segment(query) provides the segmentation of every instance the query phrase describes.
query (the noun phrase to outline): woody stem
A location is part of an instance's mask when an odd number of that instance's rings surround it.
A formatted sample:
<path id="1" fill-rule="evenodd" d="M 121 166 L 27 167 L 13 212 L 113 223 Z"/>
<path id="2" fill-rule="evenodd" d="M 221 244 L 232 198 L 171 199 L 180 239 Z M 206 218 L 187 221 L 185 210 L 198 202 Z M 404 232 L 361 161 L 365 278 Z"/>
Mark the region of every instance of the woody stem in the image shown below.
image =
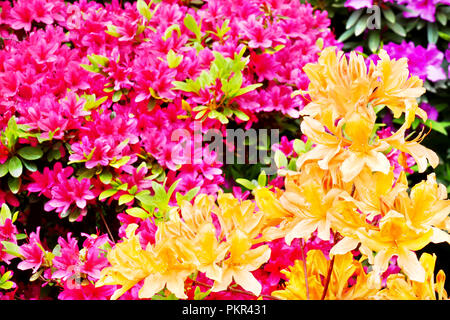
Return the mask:
<path id="1" fill-rule="evenodd" d="M 335 259 L 335 255 L 333 255 L 333 257 L 330 263 L 328 270 L 325 284 L 321 299 L 322 300 L 324 300 L 326 296 L 331 278 L 334 264 Z M 343 237 L 337 232 L 334 235 L 334 244 L 336 245 Z M 354 192 L 355 191 L 352 191 L 352 195 Z"/>
<path id="2" fill-rule="evenodd" d="M 335 256 L 333 256 L 332 261 L 331 259 L 330 265 L 328 269 L 326 280 L 324 288 L 322 295 L 321 300 L 324 300 L 326 296 L 328 289 L 331 278 L 333 268 L 334 264 Z"/>
<path id="3" fill-rule="evenodd" d="M 110 229 L 107 223 L 102 211 L 99 211 L 101 218 L 107 230 L 109 236 L 112 242 L 115 243 L 115 241 Z"/>

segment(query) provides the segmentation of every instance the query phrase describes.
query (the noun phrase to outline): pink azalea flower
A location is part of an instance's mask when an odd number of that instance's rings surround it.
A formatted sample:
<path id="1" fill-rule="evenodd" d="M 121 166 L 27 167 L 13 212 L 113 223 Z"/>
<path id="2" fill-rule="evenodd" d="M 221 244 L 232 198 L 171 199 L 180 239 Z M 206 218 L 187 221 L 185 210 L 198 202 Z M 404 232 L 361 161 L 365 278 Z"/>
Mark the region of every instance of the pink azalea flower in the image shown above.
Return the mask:
<path id="1" fill-rule="evenodd" d="M 88 284 L 78 285 L 68 281 L 64 285 L 64 289 L 58 294 L 58 299 L 63 300 L 109 300 L 112 295 L 117 288 L 114 286 L 110 286 L 108 285 L 96 288 L 95 285 L 89 282 Z"/>
<path id="2" fill-rule="evenodd" d="M 412 18 L 419 17 L 424 20 L 431 22 L 435 22 L 436 5 L 440 3 L 448 5 L 450 4 L 450 1 L 446 0 L 398 0 L 398 4 L 404 4 L 409 11 L 404 11 L 403 15 L 407 18 Z"/>
<path id="3" fill-rule="evenodd" d="M 80 181 L 74 177 L 72 177 L 68 180 L 62 181 L 57 185 L 52 188 L 51 195 L 52 195 L 51 200 L 46 203 L 44 207 L 45 211 L 50 211 L 54 210 L 59 213 L 60 217 L 66 214 L 73 205 L 81 209 L 81 213 L 80 220 L 86 213 L 86 209 L 87 201 L 96 198 L 92 191 L 90 191 L 90 179 L 84 178 Z"/>
<path id="4" fill-rule="evenodd" d="M 32 232 L 29 237 L 27 244 L 20 245 L 19 252 L 24 258 L 18 265 L 18 269 L 23 270 L 32 269 L 34 274 L 44 262 L 45 258 L 45 252 L 43 251 L 41 242 L 39 238 L 40 227 L 37 227 L 36 232 Z"/>

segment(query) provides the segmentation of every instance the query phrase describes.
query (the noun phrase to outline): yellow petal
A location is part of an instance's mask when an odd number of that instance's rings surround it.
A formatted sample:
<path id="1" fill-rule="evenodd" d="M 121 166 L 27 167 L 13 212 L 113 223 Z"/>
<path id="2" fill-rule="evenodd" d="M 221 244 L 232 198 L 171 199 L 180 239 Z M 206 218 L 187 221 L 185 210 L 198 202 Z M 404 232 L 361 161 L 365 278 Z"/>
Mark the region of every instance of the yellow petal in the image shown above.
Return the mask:
<path id="1" fill-rule="evenodd" d="M 415 253 L 409 250 L 403 248 L 399 248 L 398 257 L 397 262 L 399 266 L 411 280 L 419 282 L 424 282 L 426 274 L 424 268 L 419 262 Z"/>
<path id="2" fill-rule="evenodd" d="M 259 296 L 262 290 L 262 286 L 258 281 L 249 271 L 243 270 L 239 270 L 239 271 L 234 272 L 233 277 L 236 283 L 246 290 L 253 293 L 255 296 Z"/>

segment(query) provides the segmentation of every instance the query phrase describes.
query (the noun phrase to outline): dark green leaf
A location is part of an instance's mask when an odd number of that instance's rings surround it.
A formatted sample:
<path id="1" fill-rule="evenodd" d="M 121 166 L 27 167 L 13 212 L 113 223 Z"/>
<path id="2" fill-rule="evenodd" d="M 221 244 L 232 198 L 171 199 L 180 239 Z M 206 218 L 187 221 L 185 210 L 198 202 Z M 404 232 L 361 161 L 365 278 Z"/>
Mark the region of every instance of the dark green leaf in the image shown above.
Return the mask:
<path id="1" fill-rule="evenodd" d="M 27 160 L 36 160 L 41 158 L 43 154 L 42 148 L 36 147 L 27 146 L 22 148 L 17 151 L 19 155 L 23 158 Z"/>
<path id="2" fill-rule="evenodd" d="M 353 27 L 346 31 L 339 37 L 337 41 L 339 42 L 343 42 L 350 38 L 354 33 L 355 28 L 353 25 Z"/>
<path id="3" fill-rule="evenodd" d="M 438 40 L 439 36 L 438 29 L 437 25 L 432 23 L 428 23 L 427 30 L 427 38 L 429 43 L 436 44 Z"/>
<path id="4" fill-rule="evenodd" d="M 8 162 L 8 168 L 10 175 L 16 178 L 20 176 L 21 175 L 23 170 L 23 166 L 21 161 L 17 156 L 13 156 Z"/>
<path id="5" fill-rule="evenodd" d="M 21 184 L 21 179 L 19 178 L 9 177 L 8 180 L 8 184 L 10 191 L 14 194 L 15 194 L 19 191 Z"/>
<path id="6" fill-rule="evenodd" d="M 387 21 L 391 23 L 395 23 L 396 22 L 396 18 L 394 13 L 391 8 L 388 8 L 381 10 L 383 14 Z"/>
<path id="7" fill-rule="evenodd" d="M 8 168 L 8 161 L 2 164 L 0 164 L 0 178 L 4 176 L 8 173 L 9 169 Z"/>
<path id="8" fill-rule="evenodd" d="M 346 23 L 346 29 L 348 29 L 354 26 L 355 24 L 361 16 L 363 12 L 363 9 L 359 9 L 361 10 L 354 11 L 349 17 Z"/>
<path id="9" fill-rule="evenodd" d="M 368 16 L 364 16 L 356 23 L 355 27 L 355 31 L 354 32 L 355 36 L 359 36 L 360 35 L 366 30 L 367 26 Z"/>
<path id="10" fill-rule="evenodd" d="M 378 30 L 376 30 L 369 33 L 368 44 L 369 48 L 372 52 L 376 52 L 378 50 L 380 43 L 380 31 Z"/>
<path id="11" fill-rule="evenodd" d="M 402 37 L 405 37 L 406 35 L 406 31 L 401 24 L 397 23 L 389 23 L 388 21 L 388 27 L 394 32 L 398 35 Z"/>

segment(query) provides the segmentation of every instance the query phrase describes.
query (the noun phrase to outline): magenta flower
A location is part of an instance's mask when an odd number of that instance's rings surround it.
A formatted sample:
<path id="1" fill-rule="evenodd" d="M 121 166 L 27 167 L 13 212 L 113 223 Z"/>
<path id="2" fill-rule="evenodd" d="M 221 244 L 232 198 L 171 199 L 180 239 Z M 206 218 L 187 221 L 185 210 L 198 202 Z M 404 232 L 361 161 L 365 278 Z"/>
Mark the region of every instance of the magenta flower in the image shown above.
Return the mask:
<path id="1" fill-rule="evenodd" d="M 404 4 L 409 11 L 404 11 L 403 15 L 407 18 L 414 18 L 419 17 L 424 20 L 431 22 L 435 22 L 435 18 L 436 6 L 440 4 L 450 5 L 450 1 L 446 0 L 398 0 L 397 2 L 400 4 Z"/>
<path id="2" fill-rule="evenodd" d="M 66 280 L 73 275 L 80 272 L 79 263 L 79 250 L 78 245 L 76 239 L 72 238 L 72 233 L 67 233 L 67 241 L 60 237 L 58 239 L 58 243 L 60 246 L 60 255 L 55 257 L 52 261 L 53 263 L 53 267 L 57 270 L 52 273 L 52 278 L 57 279 L 61 279 Z"/>
<path id="3" fill-rule="evenodd" d="M 19 252 L 23 257 L 23 261 L 18 264 L 18 269 L 23 270 L 32 269 L 34 274 L 38 270 L 45 260 L 45 253 L 42 246 L 41 242 L 39 238 L 40 227 L 37 228 L 36 232 L 32 232 L 29 237 L 27 244 L 20 245 Z"/>
<path id="4" fill-rule="evenodd" d="M 445 55 L 437 49 L 436 45 L 430 43 L 427 48 L 425 48 L 419 45 L 416 46 L 413 42 L 407 42 L 404 40 L 401 44 L 389 43 L 382 48 L 386 50 L 390 57 L 396 59 L 404 58 L 404 57 L 408 58 L 408 66 L 411 74 L 420 77 L 423 81 L 428 80 L 434 82 L 447 79 L 447 77 L 441 66 Z M 377 59 L 375 55 L 371 55 L 368 60 L 373 59 L 371 60 Z"/>
<path id="5" fill-rule="evenodd" d="M 30 183 L 27 187 L 28 191 L 33 192 L 39 192 L 38 196 L 39 195 L 44 194 L 47 198 L 51 198 L 51 192 L 52 188 L 60 182 L 66 180 L 74 171 L 72 167 L 67 167 L 63 169 L 61 162 L 56 162 L 53 167 L 53 171 L 46 167 L 44 168 L 43 173 L 36 171 L 30 174 L 30 176 L 34 182 Z"/>
<path id="6" fill-rule="evenodd" d="M 112 295 L 117 288 L 113 286 L 108 285 L 96 288 L 94 284 L 90 283 L 81 285 L 72 281 L 67 281 L 64 285 L 64 289 L 58 294 L 58 299 L 63 300 L 109 300 Z"/>
<path id="7" fill-rule="evenodd" d="M 46 203 L 44 207 L 45 211 L 50 211 L 54 210 L 59 213 L 59 216 L 66 215 L 73 205 L 81 209 L 81 214 L 80 218 L 85 215 L 87 211 L 86 209 L 87 201 L 94 199 L 95 195 L 90 190 L 90 179 L 84 178 L 80 181 L 74 177 L 72 177 L 68 180 L 62 181 L 57 185 L 52 188 L 51 195 L 51 200 Z"/>

